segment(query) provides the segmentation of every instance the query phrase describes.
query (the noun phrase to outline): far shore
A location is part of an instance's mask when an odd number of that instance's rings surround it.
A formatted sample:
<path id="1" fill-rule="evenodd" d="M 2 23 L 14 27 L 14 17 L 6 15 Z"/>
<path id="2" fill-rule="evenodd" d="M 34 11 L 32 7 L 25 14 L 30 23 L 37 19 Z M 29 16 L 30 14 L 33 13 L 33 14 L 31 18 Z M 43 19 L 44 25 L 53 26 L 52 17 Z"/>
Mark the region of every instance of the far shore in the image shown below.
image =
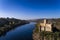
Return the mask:
<path id="1" fill-rule="evenodd" d="M 0 28 L 0 36 L 4 35 L 9 31 L 19 26 L 21 26 L 29 23 L 29 22 L 25 20 L 13 19 L 9 19 L 3 18 L 1 19 L 0 17 L 0 23 L 1 21 Z"/>

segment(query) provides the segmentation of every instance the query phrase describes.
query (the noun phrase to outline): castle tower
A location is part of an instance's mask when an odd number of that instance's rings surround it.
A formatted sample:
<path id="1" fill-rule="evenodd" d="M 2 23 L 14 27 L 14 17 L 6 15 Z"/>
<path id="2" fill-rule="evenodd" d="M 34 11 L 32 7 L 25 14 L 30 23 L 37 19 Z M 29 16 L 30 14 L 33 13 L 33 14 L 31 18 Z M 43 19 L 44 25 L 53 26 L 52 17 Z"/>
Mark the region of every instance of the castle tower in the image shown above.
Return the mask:
<path id="1" fill-rule="evenodd" d="M 44 19 L 44 26 L 46 26 L 46 19 Z"/>
<path id="2" fill-rule="evenodd" d="M 47 23 L 47 20 L 45 18 L 43 23 L 40 23 L 41 29 L 41 31 L 50 31 L 51 33 L 52 25 L 51 27 L 52 24 L 51 23 Z"/>

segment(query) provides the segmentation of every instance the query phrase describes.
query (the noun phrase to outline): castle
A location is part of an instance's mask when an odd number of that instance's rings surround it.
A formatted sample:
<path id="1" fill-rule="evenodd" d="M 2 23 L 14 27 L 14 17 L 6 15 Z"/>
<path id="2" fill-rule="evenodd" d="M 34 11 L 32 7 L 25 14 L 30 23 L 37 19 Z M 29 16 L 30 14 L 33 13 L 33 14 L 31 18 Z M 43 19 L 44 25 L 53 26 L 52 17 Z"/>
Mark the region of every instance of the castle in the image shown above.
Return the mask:
<path id="1" fill-rule="evenodd" d="M 45 18 L 43 23 L 40 23 L 40 31 L 47 31 L 52 32 L 52 23 L 47 23 L 47 20 Z"/>

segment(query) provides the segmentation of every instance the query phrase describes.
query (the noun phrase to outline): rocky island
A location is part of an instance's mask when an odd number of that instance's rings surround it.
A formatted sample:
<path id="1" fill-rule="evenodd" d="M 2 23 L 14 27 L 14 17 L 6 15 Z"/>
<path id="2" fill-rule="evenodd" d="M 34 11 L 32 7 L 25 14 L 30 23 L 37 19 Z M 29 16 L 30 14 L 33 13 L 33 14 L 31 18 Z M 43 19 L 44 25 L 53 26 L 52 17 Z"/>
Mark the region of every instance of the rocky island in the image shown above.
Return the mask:
<path id="1" fill-rule="evenodd" d="M 25 20 L 23 20 L 12 18 L 0 18 L 0 36 L 4 35 L 4 34 L 12 29 L 25 24 L 28 24 L 29 22 Z"/>

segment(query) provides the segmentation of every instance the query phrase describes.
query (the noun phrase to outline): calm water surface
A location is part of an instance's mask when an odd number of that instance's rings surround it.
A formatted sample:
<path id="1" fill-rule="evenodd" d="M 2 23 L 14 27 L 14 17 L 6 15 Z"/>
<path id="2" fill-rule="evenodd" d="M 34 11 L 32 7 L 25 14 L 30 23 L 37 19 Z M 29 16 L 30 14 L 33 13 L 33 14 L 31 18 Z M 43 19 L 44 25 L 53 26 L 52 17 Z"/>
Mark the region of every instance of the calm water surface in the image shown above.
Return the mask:
<path id="1" fill-rule="evenodd" d="M 7 32 L 5 36 L 1 36 L 0 39 L 1 40 L 32 40 L 32 32 L 35 27 L 35 25 L 34 24 L 36 23 L 31 23 L 29 24 L 25 24 L 27 25 L 20 26 L 8 32 Z"/>

